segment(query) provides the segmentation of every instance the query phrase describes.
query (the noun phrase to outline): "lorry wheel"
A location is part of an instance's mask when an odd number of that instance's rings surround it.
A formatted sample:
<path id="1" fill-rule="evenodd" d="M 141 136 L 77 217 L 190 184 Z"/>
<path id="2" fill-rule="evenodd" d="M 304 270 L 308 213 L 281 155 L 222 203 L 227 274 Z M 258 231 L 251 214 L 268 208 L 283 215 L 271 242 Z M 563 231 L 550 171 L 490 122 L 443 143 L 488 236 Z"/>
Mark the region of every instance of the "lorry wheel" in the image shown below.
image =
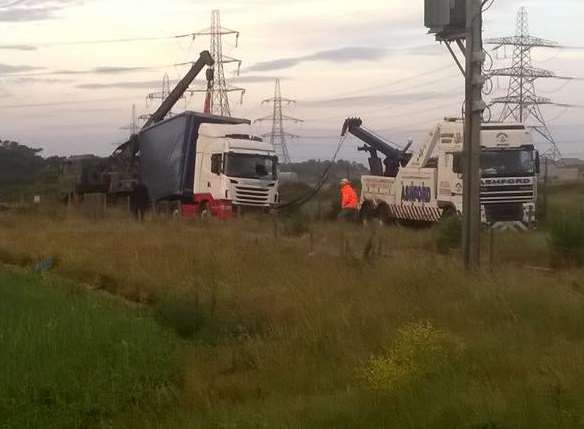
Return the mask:
<path id="1" fill-rule="evenodd" d="M 360 222 L 364 225 L 368 225 L 372 221 L 374 221 L 377 217 L 377 212 L 376 210 L 371 203 L 367 202 L 364 202 L 359 213 L 359 218 Z"/>
<path id="2" fill-rule="evenodd" d="M 211 217 L 211 211 L 208 203 L 207 202 L 203 202 L 200 207 L 199 214 L 202 219 L 206 219 L 210 217 Z"/>
<path id="3" fill-rule="evenodd" d="M 458 216 L 457 215 L 457 212 L 455 208 L 451 206 L 448 206 L 443 210 L 441 218 L 443 219 L 447 219 Z"/>
<path id="4" fill-rule="evenodd" d="M 378 206 L 377 211 L 377 215 L 380 222 L 385 225 L 394 225 L 396 224 L 396 220 L 392 215 L 388 205 L 382 204 Z"/>

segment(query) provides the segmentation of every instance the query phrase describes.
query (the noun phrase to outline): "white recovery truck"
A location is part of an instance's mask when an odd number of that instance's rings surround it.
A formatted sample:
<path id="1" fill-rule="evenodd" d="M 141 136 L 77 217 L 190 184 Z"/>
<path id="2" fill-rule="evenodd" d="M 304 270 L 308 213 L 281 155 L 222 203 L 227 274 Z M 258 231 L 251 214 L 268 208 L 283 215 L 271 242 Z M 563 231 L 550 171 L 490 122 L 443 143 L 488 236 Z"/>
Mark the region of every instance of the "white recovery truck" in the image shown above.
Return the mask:
<path id="1" fill-rule="evenodd" d="M 463 147 L 463 121 L 448 118 L 435 126 L 426 142 L 413 154 L 393 148 L 378 137 L 362 128 L 360 119 L 348 119 L 345 124 L 344 133 L 348 131 L 365 141 L 366 145 L 359 150 L 371 152 L 370 163 L 372 175 L 362 177 L 361 212 L 363 218 L 377 217 L 385 221 L 410 221 L 431 223 L 438 222 L 442 217 L 462 214 L 463 200 L 462 151 Z M 521 124 L 488 123 L 483 125 L 481 137 L 481 222 L 496 229 L 513 229 L 524 230 L 535 227 L 536 222 L 537 190 L 537 176 L 539 169 L 539 156 L 534 146 L 530 132 Z M 385 172 L 376 151 L 386 154 Z"/>

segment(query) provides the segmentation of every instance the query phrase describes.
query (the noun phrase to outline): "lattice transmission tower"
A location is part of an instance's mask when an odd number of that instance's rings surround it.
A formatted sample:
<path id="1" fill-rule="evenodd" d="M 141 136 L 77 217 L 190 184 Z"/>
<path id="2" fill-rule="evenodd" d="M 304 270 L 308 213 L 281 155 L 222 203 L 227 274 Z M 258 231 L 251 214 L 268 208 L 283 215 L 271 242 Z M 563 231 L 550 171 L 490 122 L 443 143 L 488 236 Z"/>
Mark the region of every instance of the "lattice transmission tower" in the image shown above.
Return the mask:
<path id="1" fill-rule="evenodd" d="M 557 42 L 535 37 L 529 34 L 528 12 L 526 8 L 522 6 L 517 15 L 515 36 L 488 39 L 484 43 L 495 46 L 494 51 L 507 46 L 513 47 L 512 66 L 493 70 L 488 73 L 488 77 L 499 76 L 509 78 L 509 85 L 506 96 L 492 99 L 490 105 L 503 105 L 499 118 L 500 122 L 511 121 L 525 123 L 534 129 L 544 140 L 547 145 L 543 156 L 558 161 L 563 157 L 542 113 L 541 106 L 555 104 L 551 99 L 538 96 L 536 92 L 535 82 L 539 79 L 569 79 L 571 78 L 557 76 L 554 72 L 532 66 L 531 50 L 535 48 L 561 48 Z"/>
<path id="2" fill-rule="evenodd" d="M 295 104 L 294 100 L 282 97 L 281 90 L 280 79 L 276 79 L 275 86 L 274 97 L 269 99 L 263 100 L 262 104 L 270 103 L 273 104 L 273 111 L 272 115 L 260 118 L 254 121 L 254 123 L 266 121 L 272 121 L 272 129 L 270 133 L 266 133 L 261 137 L 269 138 L 269 143 L 273 145 L 276 152 L 281 162 L 286 163 L 290 163 L 291 159 L 287 145 L 287 140 L 300 137 L 297 135 L 285 132 L 284 127 L 284 122 L 288 121 L 301 124 L 303 120 L 299 119 L 283 114 L 283 105 L 288 105 Z"/>
<path id="3" fill-rule="evenodd" d="M 152 92 L 146 95 L 147 104 L 152 103 L 158 100 L 162 103 L 169 95 L 171 91 L 170 79 L 168 73 L 164 74 L 162 82 L 160 91 Z M 139 116 L 139 119 L 145 121 L 149 119 L 151 115 L 149 114 L 144 114 Z M 166 117 L 169 118 L 175 115 L 171 110 Z M 186 100 L 183 94 L 180 99 Z"/>
<path id="4" fill-rule="evenodd" d="M 223 54 L 223 36 L 235 35 L 235 45 L 237 48 L 240 32 L 223 27 L 221 26 L 220 10 L 213 10 L 211 17 L 211 26 L 208 28 L 193 34 L 193 40 L 198 36 L 208 36 L 210 39 L 210 53 L 216 64 L 207 71 L 207 77 L 208 85 L 206 89 L 197 89 L 189 91 L 191 93 L 206 93 L 204 111 L 207 113 L 211 113 L 224 116 L 231 116 L 231 112 L 229 98 L 229 93 L 238 92 L 241 94 L 241 103 L 246 89 L 230 85 L 225 78 L 224 64 L 237 64 L 237 68 L 236 75 L 239 75 L 242 61 Z"/>

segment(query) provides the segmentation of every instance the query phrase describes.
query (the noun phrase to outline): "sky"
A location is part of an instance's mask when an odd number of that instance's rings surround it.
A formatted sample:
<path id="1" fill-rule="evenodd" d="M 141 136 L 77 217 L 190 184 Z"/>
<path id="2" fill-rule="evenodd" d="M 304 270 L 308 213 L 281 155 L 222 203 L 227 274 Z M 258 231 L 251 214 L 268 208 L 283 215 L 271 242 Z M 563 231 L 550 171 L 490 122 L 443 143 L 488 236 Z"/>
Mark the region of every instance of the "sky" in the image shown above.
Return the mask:
<path id="1" fill-rule="evenodd" d="M 140 115 L 154 111 L 157 101 L 147 99 L 147 94 L 160 91 L 165 72 L 175 83 L 190 67 L 178 64 L 196 60 L 199 52 L 209 48 L 209 38 L 175 37 L 208 28 L 212 9 L 221 9 L 222 26 L 241 32 L 237 46 L 234 35 L 224 37 L 224 54 L 243 60 L 240 76 L 235 66 L 226 65 L 226 76 L 232 85 L 247 89 L 242 101 L 235 92 L 231 98 L 233 116 L 255 119 L 271 114 L 270 106 L 260 102 L 273 95 L 275 78 L 281 78 L 283 95 L 298 102 L 286 108 L 285 114 L 305 120 L 301 123 L 286 123 L 286 131 L 302 136 L 288 143 L 293 160 L 329 159 L 337 146 L 343 120 L 350 116 L 361 116 L 366 126 L 390 141 L 403 146 L 410 137 L 420 144 L 440 118 L 461 116 L 464 80 L 444 46 L 437 44 L 423 26 L 423 0 L 364 0 L 360 2 L 340 0 L 142 0 L 0 0 L 0 137 L 43 149 L 45 155 L 95 154 L 107 155 L 128 137 L 133 103 Z M 514 35 L 516 11 L 522 6 L 528 7 L 532 35 L 557 41 L 571 49 L 533 51 L 534 66 L 553 70 L 557 75 L 577 77 L 581 80 L 537 81 L 538 94 L 564 104 L 584 106 L 584 32 L 580 31 L 584 7 L 583 0 L 496 0 L 485 15 L 484 38 Z M 545 106 L 543 112 L 564 156 L 584 157 L 584 107 Z M 366 163 L 366 155 L 357 151 L 358 141 L 347 139 L 340 157 Z M 203 102 L 201 93 L 180 102 L 177 109 L 201 110 Z M 494 78 L 492 97 L 505 95 L 506 80 Z M 494 55 L 495 67 L 506 67 L 511 50 Z M 258 135 L 269 131 L 270 123 L 256 124 L 253 131 Z"/>

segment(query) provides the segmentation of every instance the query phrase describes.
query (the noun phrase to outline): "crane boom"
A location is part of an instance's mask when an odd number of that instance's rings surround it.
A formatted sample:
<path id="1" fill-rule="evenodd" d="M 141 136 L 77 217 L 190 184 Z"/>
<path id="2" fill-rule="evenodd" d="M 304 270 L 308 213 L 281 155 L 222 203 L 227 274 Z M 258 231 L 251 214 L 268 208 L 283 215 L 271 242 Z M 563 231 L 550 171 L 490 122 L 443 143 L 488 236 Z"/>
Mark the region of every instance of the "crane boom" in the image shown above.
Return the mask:
<path id="1" fill-rule="evenodd" d="M 187 90 L 190 85 L 205 66 L 212 67 L 215 63 L 209 51 L 202 51 L 199 58 L 189 71 L 170 93 L 168 97 L 164 100 L 160 106 L 152 115 L 144 125 L 143 129 L 163 120 L 170 111 Z"/>
<path id="2" fill-rule="evenodd" d="M 345 136 L 347 131 L 365 143 L 365 146 L 358 148 L 359 151 L 369 152 L 370 156 L 369 161 L 371 174 L 379 176 L 393 176 L 397 175 L 400 165 L 405 165 L 411 157 L 407 152 L 411 145 L 411 143 L 403 150 L 391 146 L 378 136 L 366 129 L 362 127 L 363 123 L 360 118 L 349 118 L 344 121 L 341 135 Z M 378 151 L 386 157 L 383 163 L 385 166 L 385 172 L 382 163 L 378 155 Z"/>

